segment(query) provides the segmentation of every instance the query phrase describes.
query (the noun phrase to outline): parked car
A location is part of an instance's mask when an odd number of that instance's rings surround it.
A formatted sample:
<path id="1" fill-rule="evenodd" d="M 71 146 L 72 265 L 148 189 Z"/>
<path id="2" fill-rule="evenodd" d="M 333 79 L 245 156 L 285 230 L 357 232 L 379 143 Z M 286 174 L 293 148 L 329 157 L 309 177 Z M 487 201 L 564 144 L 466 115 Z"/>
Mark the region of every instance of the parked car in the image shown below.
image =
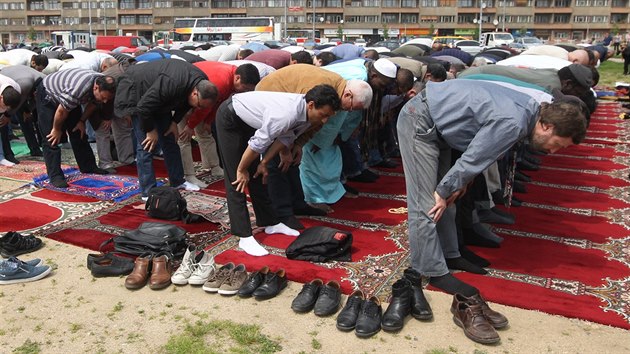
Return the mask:
<path id="1" fill-rule="evenodd" d="M 455 45 L 453 44 L 457 41 L 470 39 L 469 38 L 460 36 L 437 36 L 433 38 L 433 40 L 432 45 L 436 43 L 440 43 L 445 47 L 453 48 Z"/>
<path id="2" fill-rule="evenodd" d="M 264 45 L 270 48 L 271 49 L 280 49 L 289 46 L 290 44 L 283 42 L 275 40 L 264 41 Z"/>
<path id="3" fill-rule="evenodd" d="M 455 42 L 454 43 L 454 47 L 466 52 L 474 56 L 478 54 L 483 49 L 480 45 L 478 41 L 474 40 L 459 40 Z"/>
<path id="4" fill-rule="evenodd" d="M 384 47 L 389 49 L 390 51 L 395 49 L 399 47 L 400 45 L 398 41 L 396 40 L 386 40 L 382 41 L 379 41 L 370 46 L 373 47 Z"/>
<path id="5" fill-rule="evenodd" d="M 331 43 L 336 45 L 340 45 L 342 42 L 343 41 L 339 38 L 330 38 L 328 41 L 328 43 Z"/>
<path id="6" fill-rule="evenodd" d="M 515 39 L 515 43 L 518 43 L 522 45 L 525 49 L 529 49 L 533 47 L 543 45 L 543 41 L 536 37 L 520 37 Z"/>
<path id="7" fill-rule="evenodd" d="M 428 37 L 423 37 L 419 38 L 415 38 L 408 40 L 402 44 L 402 46 L 406 45 L 415 44 L 420 44 L 428 46 L 430 48 L 431 48 L 433 41 L 433 39 Z"/>
<path id="8" fill-rule="evenodd" d="M 365 47 L 367 43 L 365 39 L 361 38 L 356 38 L 354 42 L 354 45 L 361 47 Z"/>

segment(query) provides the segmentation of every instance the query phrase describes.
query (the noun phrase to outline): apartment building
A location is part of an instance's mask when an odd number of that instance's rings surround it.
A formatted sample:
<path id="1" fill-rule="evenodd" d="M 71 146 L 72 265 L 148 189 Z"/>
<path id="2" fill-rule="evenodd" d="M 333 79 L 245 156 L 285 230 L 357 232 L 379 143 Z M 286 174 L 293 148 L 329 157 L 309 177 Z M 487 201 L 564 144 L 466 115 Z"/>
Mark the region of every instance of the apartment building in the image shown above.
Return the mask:
<path id="1" fill-rule="evenodd" d="M 91 32 L 97 35 L 141 35 L 152 41 L 158 32 L 172 29 L 175 17 L 210 17 L 273 16 L 277 22 L 289 29 L 317 29 L 326 37 L 338 37 L 340 30 L 346 38 L 362 37 L 371 39 L 387 33 L 389 37 L 416 36 L 432 34 L 472 36 L 480 31 L 503 30 L 514 32 L 527 32 L 545 39 L 577 42 L 592 38 L 599 39 L 608 31 L 626 33 L 630 30 L 630 0 L 341 0 L 104 0 L 100 1 L 80 0 L 0 0 L 0 40 L 4 43 L 30 42 L 34 36 L 36 42 L 50 39 L 53 31 Z"/>

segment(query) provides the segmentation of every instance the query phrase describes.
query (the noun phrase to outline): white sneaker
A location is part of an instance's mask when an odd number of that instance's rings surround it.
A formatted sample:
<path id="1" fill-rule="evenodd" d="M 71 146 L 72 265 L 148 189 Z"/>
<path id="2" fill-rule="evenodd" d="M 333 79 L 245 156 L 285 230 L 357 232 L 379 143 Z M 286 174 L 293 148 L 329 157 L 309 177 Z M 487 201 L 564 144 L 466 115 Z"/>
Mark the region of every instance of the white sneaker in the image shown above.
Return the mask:
<path id="1" fill-rule="evenodd" d="M 200 180 L 195 176 L 189 176 L 185 178 L 187 182 L 191 183 L 200 187 L 201 188 L 205 188 L 209 185 L 204 182 Z"/>
<path id="2" fill-rule="evenodd" d="M 200 187 L 187 181 L 184 182 L 184 183 L 176 187 L 178 189 L 184 189 L 187 191 L 199 191 L 200 189 Z"/>
<path id="3" fill-rule="evenodd" d="M 181 263 L 179 267 L 175 273 L 171 277 L 171 283 L 178 285 L 184 285 L 188 284 L 188 280 L 192 274 L 194 269 L 194 262 L 196 254 L 196 249 L 194 245 L 189 246 L 184 255 Z"/>
<path id="4" fill-rule="evenodd" d="M 222 177 L 224 176 L 224 172 L 222 168 L 218 166 L 216 166 L 211 169 L 211 175 L 217 177 Z"/>
<path id="5" fill-rule="evenodd" d="M 1 160 L 0 161 L 0 165 L 3 166 L 10 167 L 15 165 L 16 164 L 8 160 L 4 159 L 3 159 Z"/>
<path id="6" fill-rule="evenodd" d="M 141 197 L 141 199 L 143 202 L 147 202 L 148 200 L 148 196 L 146 197 Z"/>
<path id="7" fill-rule="evenodd" d="M 215 268 L 214 263 L 214 258 L 209 254 L 202 250 L 197 257 L 198 261 L 195 265 L 195 267 L 192 274 L 188 280 L 188 283 L 192 285 L 203 285 L 208 279 Z M 204 255 L 199 259 L 199 256 L 202 254 Z"/>

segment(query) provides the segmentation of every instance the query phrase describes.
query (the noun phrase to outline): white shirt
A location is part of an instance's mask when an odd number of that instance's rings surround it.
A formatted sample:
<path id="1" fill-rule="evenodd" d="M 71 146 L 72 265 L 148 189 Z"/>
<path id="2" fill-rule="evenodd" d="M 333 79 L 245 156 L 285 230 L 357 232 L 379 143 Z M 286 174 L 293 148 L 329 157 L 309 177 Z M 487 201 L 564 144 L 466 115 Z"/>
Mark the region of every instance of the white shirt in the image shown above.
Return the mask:
<path id="1" fill-rule="evenodd" d="M 553 69 L 558 70 L 573 63 L 569 61 L 555 57 L 543 55 L 517 55 L 497 62 L 496 65 L 507 66 L 521 67 L 525 68 L 540 69 Z"/>
<path id="2" fill-rule="evenodd" d="M 259 71 L 259 75 L 261 79 L 270 74 L 276 71 L 276 69 L 264 63 L 248 60 L 229 60 L 231 61 L 226 61 L 223 63 L 230 64 L 235 66 L 239 66 L 245 64 L 251 64 L 255 66 L 258 70 Z"/>
<path id="3" fill-rule="evenodd" d="M 281 92 L 253 91 L 232 95 L 232 102 L 234 110 L 244 123 L 257 130 L 247 143 L 251 149 L 262 154 L 271 146 L 275 139 L 279 139 L 286 147 L 291 146 L 295 139 L 310 126 L 307 117 L 307 111 L 306 102 L 302 94 L 285 93 Z"/>
<path id="4" fill-rule="evenodd" d="M 113 56 L 104 53 L 96 52 L 90 52 L 85 55 L 80 55 L 77 59 L 76 57 L 62 66 L 58 70 L 60 71 L 69 69 L 74 68 L 86 69 L 98 72 L 101 72 L 101 64 L 104 60 L 109 58 L 113 58 Z M 75 52 L 81 52 L 79 51 L 72 51 Z"/>
<path id="5" fill-rule="evenodd" d="M 520 55 L 541 55 L 552 56 L 564 60 L 568 60 L 568 56 L 569 52 L 566 50 L 560 47 L 552 45 L 541 45 L 539 46 L 535 46 L 521 53 Z"/>
<path id="6" fill-rule="evenodd" d="M 23 65 L 30 66 L 31 57 L 38 54 L 34 52 L 26 49 L 18 48 L 20 49 L 15 49 L 0 53 L 0 63 L 7 65 Z"/>
<path id="7" fill-rule="evenodd" d="M 14 80 L 6 76 L 0 74 L 0 96 L 4 90 L 8 87 L 12 87 L 13 88 L 20 93 L 21 93 L 21 89 L 17 82 Z M 0 113 L 4 113 L 5 112 L 7 107 L 4 105 L 0 105 Z M 16 107 L 11 107 L 14 108 Z"/>

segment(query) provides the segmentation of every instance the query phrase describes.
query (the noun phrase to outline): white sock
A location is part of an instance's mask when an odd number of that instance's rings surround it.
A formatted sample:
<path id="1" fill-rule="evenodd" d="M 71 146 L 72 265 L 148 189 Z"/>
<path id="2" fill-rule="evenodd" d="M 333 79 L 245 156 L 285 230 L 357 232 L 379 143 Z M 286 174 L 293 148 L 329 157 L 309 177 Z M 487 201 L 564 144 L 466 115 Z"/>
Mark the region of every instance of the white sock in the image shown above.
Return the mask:
<path id="1" fill-rule="evenodd" d="M 8 160 L 4 159 L 3 159 L 1 160 L 0 161 L 0 165 L 10 167 L 15 165 L 16 164 Z"/>
<path id="2" fill-rule="evenodd" d="M 258 243 L 252 235 L 248 237 L 241 237 L 239 241 L 239 247 L 248 254 L 254 256 L 264 256 L 270 253 Z"/>
<path id="3" fill-rule="evenodd" d="M 278 224 L 271 226 L 269 226 L 265 227 L 265 233 L 270 234 L 279 233 L 284 234 L 290 236 L 299 236 L 300 232 L 289 227 L 282 223 L 278 223 Z"/>

